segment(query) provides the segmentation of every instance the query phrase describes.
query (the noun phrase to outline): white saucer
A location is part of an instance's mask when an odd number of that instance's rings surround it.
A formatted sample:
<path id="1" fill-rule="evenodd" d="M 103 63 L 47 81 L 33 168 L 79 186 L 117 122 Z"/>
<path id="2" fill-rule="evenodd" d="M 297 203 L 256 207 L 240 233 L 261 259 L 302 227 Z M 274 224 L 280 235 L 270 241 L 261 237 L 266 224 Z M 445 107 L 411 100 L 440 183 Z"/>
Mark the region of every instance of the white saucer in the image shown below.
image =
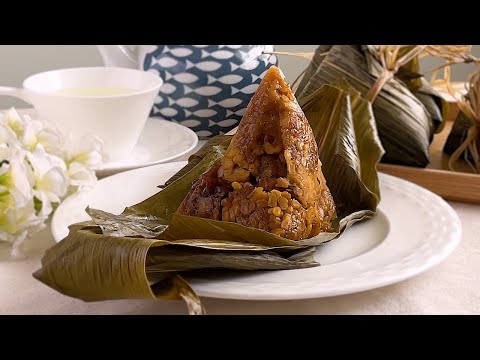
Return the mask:
<path id="1" fill-rule="evenodd" d="M 198 137 L 192 130 L 186 127 L 166 120 L 155 118 L 148 118 L 138 142 L 129 158 L 121 161 L 111 162 L 105 163 L 96 168 L 97 177 L 101 178 L 132 169 L 149 166 L 171 161 L 192 151 L 198 145 Z"/>

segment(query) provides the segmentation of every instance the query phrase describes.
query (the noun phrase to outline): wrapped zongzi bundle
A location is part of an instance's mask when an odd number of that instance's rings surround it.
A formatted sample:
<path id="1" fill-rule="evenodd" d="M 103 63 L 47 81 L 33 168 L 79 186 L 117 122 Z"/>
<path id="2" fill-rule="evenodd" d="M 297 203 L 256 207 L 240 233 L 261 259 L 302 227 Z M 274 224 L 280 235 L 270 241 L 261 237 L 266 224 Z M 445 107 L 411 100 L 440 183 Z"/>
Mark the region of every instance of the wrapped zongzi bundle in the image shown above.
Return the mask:
<path id="1" fill-rule="evenodd" d="M 434 135 L 442 121 L 443 104 L 441 98 L 421 76 L 411 70 L 409 66 L 400 68 L 397 74 L 381 84 L 377 83 L 385 69 L 382 64 L 374 55 L 369 46 L 353 45 L 320 45 L 317 50 L 296 92 L 299 102 L 326 84 L 332 84 L 341 79 L 345 80 L 366 98 L 373 87 L 378 87 L 379 91 L 372 104 L 379 136 L 386 151 L 382 161 L 388 163 L 411 166 L 424 167 L 429 164 L 429 147 Z"/>
<path id="2" fill-rule="evenodd" d="M 291 240 L 299 240 L 309 238 L 331 229 L 331 224 L 336 216 L 335 204 L 322 173 L 316 141 L 309 123 L 278 68 L 270 67 L 250 103 L 237 131 L 230 143 L 223 158 L 197 180 L 177 210 L 177 214 L 194 216 L 216 220 L 233 222 L 246 226 L 264 230 Z"/>

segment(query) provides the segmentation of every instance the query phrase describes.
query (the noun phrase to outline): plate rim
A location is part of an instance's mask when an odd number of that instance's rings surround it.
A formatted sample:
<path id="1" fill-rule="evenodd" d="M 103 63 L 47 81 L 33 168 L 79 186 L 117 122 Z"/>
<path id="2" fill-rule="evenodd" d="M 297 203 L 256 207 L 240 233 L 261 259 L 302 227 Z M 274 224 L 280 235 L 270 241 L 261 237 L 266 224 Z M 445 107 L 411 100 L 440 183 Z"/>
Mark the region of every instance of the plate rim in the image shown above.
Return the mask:
<path id="1" fill-rule="evenodd" d="M 420 192 L 432 199 L 442 210 L 446 210 L 450 223 L 450 228 L 447 233 L 446 245 L 441 248 L 438 252 L 430 256 L 427 260 L 420 264 L 416 263 L 412 266 L 405 269 L 396 276 L 395 275 L 381 278 L 372 278 L 375 280 L 365 283 L 351 284 L 335 291 L 319 292 L 314 290 L 295 293 L 287 292 L 283 295 L 263 293 L 256 293 L 255 295 L 245 294 L 240 294 L 236 292 L 224 292 L 212 290 L 198 289 L 198 284 L 211 281 L 207 279 L 193 279 L 190 283 L 199 296 L 207 298 L 263 301 L 276 300 L 290 300 L 311 299 L 343 295 L 368 291 L 401 282 L 419 275 L 436 266 L 444 260 L 457 248 L 461 241 L 462 233 L 462 225 L 459 217 L 456 211 L 443 199 L 425 188 L 403 179 L 390 175 L 379 172 L 379 177 L 395 182 L 399 182 Z M 162 167 L 170 168 L 175 167 L 181 168 L 188 162 L 180 161 L 151 166 L 119 173 L 100 180 L 99 182 L 112 181 L 112 177 L 127 176 L 133 172 L 147 172 L 147 177 L 149 172 L 158 170 L 162 172 Z M 56 210 L 52 218 L 52 233 L 55 232 L 56 215 L 58 210 L 62 209 L 63 202 Z M 64 200 L 77 196 L 84 196 L 79 193 L 76 193 Z M 355 258 L 336 263 L 339 264 L 351 261 Z M 54 236 L 55 242 L 59 242 L 58 237 Z M 373 249 L 365 254 L 376 251 Z M 229 282 L 230 284 L 235 283 L 235 280 Z"/>

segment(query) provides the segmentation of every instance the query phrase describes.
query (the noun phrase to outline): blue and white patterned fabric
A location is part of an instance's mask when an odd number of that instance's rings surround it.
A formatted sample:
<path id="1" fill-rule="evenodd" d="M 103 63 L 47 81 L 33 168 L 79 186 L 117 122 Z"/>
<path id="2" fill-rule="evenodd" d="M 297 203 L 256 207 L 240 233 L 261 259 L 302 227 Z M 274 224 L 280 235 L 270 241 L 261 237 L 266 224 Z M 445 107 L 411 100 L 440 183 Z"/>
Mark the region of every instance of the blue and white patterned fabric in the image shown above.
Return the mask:
<path id="1" fill-rule="evenodd" d="M 164 79 L 164 83 L 156 100 L 151 116 L 159 117 L 182 124 L 192 129 L 201 138 L 208 138 L 212 136 L 225 133 L 237 126 L 243 115 L 250 100 L 267 70 L 272 65 L 277 65 L 277 59 L 275 55 L 262 53 L 273 51 L 273 45 L 157 45 L 153 51 L 146 54 L 144 61 L 144 70 L 152 72 Z"/>

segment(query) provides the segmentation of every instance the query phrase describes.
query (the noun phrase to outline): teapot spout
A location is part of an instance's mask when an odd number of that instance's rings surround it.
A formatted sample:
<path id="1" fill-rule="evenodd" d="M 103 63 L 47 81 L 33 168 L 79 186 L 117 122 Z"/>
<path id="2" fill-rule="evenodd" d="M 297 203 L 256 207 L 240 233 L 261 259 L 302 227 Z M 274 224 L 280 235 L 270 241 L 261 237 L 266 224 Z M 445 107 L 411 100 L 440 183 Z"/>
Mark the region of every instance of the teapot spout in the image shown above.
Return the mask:
<path id="1" fill-rule="evenodd" d="M 99 51 L 105 66 L 110 67 L 123 67 L 127 68 L 138 69 L 139 65 L 136 59 L 135 53 L 131 50 L 125 45 L 97 45 L 97 48 Z"/>

